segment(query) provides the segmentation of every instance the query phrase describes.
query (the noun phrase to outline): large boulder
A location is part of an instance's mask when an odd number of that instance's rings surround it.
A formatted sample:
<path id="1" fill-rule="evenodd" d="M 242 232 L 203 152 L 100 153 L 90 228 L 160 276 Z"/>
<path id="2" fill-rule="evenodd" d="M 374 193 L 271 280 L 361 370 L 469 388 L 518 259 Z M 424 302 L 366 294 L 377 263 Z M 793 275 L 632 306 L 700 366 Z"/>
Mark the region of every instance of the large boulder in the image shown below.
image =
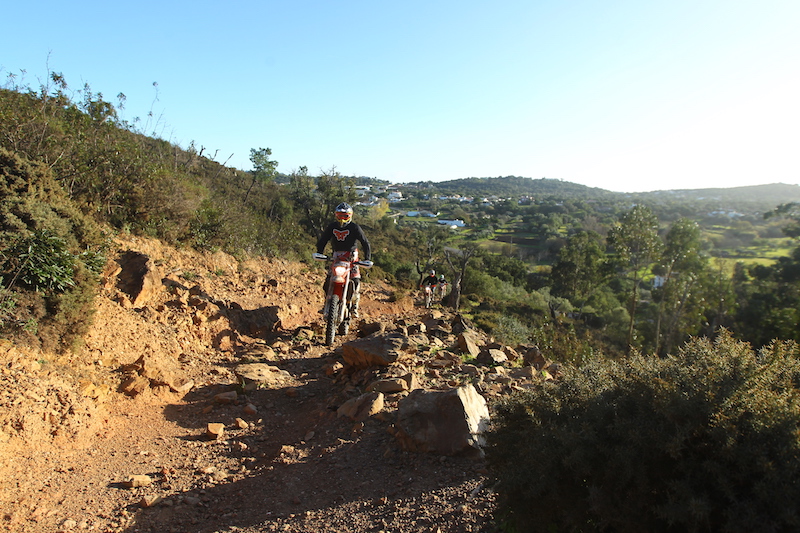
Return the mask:
<path id="1" fill-rule="evenodd" d="M 374 366 L 388 366 L 406 357 L 408 347 L 408 338 L 398 333 L 383 334 L 377 333 L 367 337 L 342 344 L 342 354 L 346 363 L 357 368 L 366 368 Z"/>
<path id="2" fill-rule="evenodd" d="M 117 288 L 128 296 L 131 306 L 135 308 L 141 308 L 152 299 L 163 288 L 161 272 L 150 257 L 142 253 L 130 250 L 123 253 L 117 261 L 119 267 L 116 274 L 117 278 Z"/>
<path id="3" fill-rule="evenodd" d="M 479 345 L 479 338 L 472 330 L 467 330 L 460 333 L 457 338 L 457 344 L 462 353 L 468 354 L 470 357 L 476 358 L 481 354 L 481 348 Z"/>
<path id="4" fill-rule="evenodd" d="M 262 338 L 280 328 L 282 324 L 279 315 L 280 308 L 277 306 L 265 306 L 254 309 L 244 309 L 243 306 L 235 302 L 230 302 L 226 313 L 234 330 L 240 333 L 257 338 Z"/>
<path id="5" fill-rule="evenodd" d="M 547 366 L 547 361 L 536 344 L 531 346 L 521 346 L 520 348 L 523 355 L 523 361 L 525 365 L 535 367 L 538 371 Z"/>
<path id="6" fill-rule="evenodd" d="M 191 386 L 188 381 L 179 377 L 180 372 L 175 361 L 168 357 L 158 357 L 152 354 L 142 355 L 133 363 L 124 365 L 120 368 L 122 375 L 119 391 L 131 396 L 137 396 L 149 388 L 166 387 L 175 392 L 186 392 Z"/>
<path id="7" fill-rule="evenodd" d="M 475 454 L 482 455 L 481 447 L 484 443 L 482 434 L 487 428 L 490 420 L 487 402 L 470 384 L 446 391 L 434 391 L 419 389 L 413 391 L 398 404 L 397 431 L 396 435 L 401 446 L 407 451 L 428 452 L 444 455 Z"/>

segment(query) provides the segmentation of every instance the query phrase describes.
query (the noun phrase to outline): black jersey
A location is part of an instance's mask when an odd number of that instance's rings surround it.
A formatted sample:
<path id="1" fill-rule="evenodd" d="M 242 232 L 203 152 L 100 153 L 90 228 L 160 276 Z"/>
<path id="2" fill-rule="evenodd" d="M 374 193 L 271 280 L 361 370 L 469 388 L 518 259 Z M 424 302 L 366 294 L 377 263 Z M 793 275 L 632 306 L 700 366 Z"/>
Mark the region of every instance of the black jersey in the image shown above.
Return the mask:
<path id="1" fill-rule="evenodd" d="M 364 260 L 371 260 L 371 250 L 370 245 L 360 226 L 356 223 L 352 222 L 340 227 L 338 222 L 332 222 L 323 233 L 317 243 L 317 253 L 322 254 L 328 242 L 330 242 L 334 252 L 353 251 L 357 249 L 356 242 L 361 242 Z"/>
<path id="2" fill-rule="evenodd" d="M 437 277 L 434 275 L 430 275 L 425 278 L 422 281 L 420 286 L 423 286 L 428 285 L 433 286 L 437 285 L 439 281 Z"/>

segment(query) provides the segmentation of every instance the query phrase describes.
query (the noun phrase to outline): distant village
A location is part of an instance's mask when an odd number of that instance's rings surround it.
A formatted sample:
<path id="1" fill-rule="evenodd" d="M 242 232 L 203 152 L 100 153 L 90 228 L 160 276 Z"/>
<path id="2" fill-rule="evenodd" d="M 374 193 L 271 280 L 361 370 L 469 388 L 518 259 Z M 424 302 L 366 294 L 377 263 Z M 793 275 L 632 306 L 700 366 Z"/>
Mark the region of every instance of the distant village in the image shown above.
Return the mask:
<path id="1" fill-rule="evenodd" d="M 381 200 L 385 199 L 391 204 L 398 204 L 406 199 L 400 189 L 403 185 L 361 185 L 354 188 L 361 199 L 356 205 L 371 206 L 378 205 Z M 414 210 L 404 211 L 398 210 L 396 214 L 408 217 L 437 218 L 437 223 L 453 228 L 461 228 L 466 226 L 465 221 L 458 219 L 452 220 L 438 219 L 438 213 L 422 210 L 418 211 Z M 434 199 L 470 204 L 476 203 L 475 197 L 468 197 L 455 194 L 451 195 L 437 195 Z M 477 202 L 483 205 L 492 205 L 502 200 L 499 196 L 491 196 L 484 198 L 480 198 Z M 422 195 L 422 200 L 430 200 L 430 195 Z"/>

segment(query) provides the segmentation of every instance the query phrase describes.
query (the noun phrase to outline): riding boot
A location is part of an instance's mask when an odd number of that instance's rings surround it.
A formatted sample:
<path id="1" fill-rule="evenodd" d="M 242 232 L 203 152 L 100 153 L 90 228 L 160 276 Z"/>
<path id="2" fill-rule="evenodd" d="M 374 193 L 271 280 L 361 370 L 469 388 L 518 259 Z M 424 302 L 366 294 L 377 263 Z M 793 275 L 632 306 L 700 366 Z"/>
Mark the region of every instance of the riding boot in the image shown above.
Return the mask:
<path id="1" fill-rule="evenodd" d="M 352 299 L 351 306 L 351 316 L 354 318 L 359 318 L 359 307 L 360 295 L 360 291 L 354 294 Z"/>

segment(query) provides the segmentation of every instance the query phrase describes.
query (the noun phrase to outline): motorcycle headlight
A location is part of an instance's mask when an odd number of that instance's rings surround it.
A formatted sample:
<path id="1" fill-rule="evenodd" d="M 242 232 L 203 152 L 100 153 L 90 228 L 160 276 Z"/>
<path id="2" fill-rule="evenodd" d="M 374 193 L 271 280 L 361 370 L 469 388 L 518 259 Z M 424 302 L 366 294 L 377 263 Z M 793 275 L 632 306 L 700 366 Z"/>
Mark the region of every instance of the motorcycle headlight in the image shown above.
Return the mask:
<path id="1" fill-rule="evenodd" d="M 338 263 L 333 266 L 333 274 L 336 281 L 340 282 L 344 281 L 344 277 L 345 277 L 349 268 L 349 265 L 342 263 Z"/>

